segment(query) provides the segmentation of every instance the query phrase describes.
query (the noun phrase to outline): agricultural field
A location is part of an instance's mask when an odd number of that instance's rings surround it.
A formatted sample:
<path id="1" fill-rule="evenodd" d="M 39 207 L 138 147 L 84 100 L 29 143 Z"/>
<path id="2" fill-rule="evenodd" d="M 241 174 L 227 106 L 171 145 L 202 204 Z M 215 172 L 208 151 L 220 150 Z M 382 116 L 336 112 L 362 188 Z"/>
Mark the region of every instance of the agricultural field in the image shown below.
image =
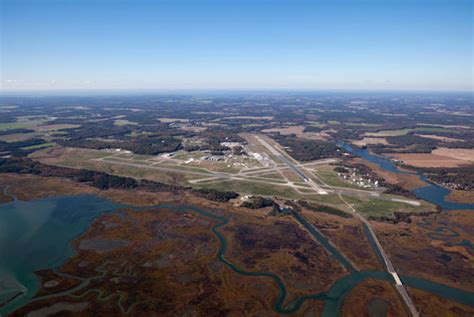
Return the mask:
<path id="1" fill-rule="evenodd" d="M 363 139 L 359 140 L 352 141 L 352 145 L 353 144 L 359 147 L 367 146 L 369 144 L 378 144 L 389 145 L 388 141 L 383 137 L 364 137 Z"/>
<path id="2" fill-rule="evenodd" d="M 431 153 L 425 154 L 415 154 L 411 153 L 403 154 L 389 154 L 390 157 L 394 158 L 403 162 L 404 164 L 417 167 L 459 167 L 468 165 L 474 163 L 474 150 L 470 149 L 454 149 L 441 148 L 433 150 Z"/>

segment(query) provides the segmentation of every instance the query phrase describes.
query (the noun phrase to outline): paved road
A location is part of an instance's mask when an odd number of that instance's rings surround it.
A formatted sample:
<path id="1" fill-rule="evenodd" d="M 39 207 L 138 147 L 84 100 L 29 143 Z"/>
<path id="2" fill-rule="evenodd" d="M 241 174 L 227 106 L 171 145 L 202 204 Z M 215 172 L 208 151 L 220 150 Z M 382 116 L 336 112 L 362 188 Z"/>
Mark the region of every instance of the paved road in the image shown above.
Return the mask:
<path id="1" fill-rule="evenodd" d="M 385 252 L 370 224 L 364 217 L 355 210 L 353 206 L 345 201 L 341 194 L 348 191 L 354 192 L 357 191 L 359 195 L 364 193 L 373 196 L 375 195 L 369 191 L 353 190 L 335 187 L 325 184 L 325 187 L 330 189 L 338 194 L 341 199 L 350 209 L 357 218 L 361 220 L 366 227 L 377 247 L 387 270 L 393 277 L 396 283 L 396 288 L 409 310 L 411 315 L 415 317 L 420 316 L 393 265 L 388 256 Z M 95 160 L 109 163 L 136 167 L 139 168 L 147 168 L 170 172 L 192 174 L 209 177 L 198 180 L 194 182 L 207 181 L 214 179 L 231 179 L 258 182 L 269 184 L 271 180 L 251 180 L 245 177 L 251 175 L 237 174 L 233 174 L 221 172 L 213 172 L 209 171 L 209 173 L 195 171 L 175 169 L 166 167 L 161 167 L 153 165 L 146 165 L 128 162 L 122 162 L 106 158 L 96 159 Z M 287 158 L 285 154 L 281 152 L 257 135 L 256 139 L 269 151 L 291 169 L 299 176 L 318 194 L 327 194 L 327 192 L 315 183 L 312 179 L 308 177 L 300 167 L 304 168 L 304 164 L 293 163 Z M 283 184 L 277 184 L 294 187 L 298 187 L 290 182 Z M 390 198 L 390 200 L 403 201 L 400 199 L 396 199 Z M 377 192 L 376 196 L 383 199 Z M 407 204 L 413 202 L 406 200 Z"/>
<path id="2" fill-rule="evenodd" d="M 339 196 L 341 199 L 363 223 L 367 227 L 370 234 L 378 249 L 387 270 L 393 277 L 396 284 L 396 288 L 398 291 L 409 310 L 411 315 L 415 317 L 419 316 L 418 312 L 393 265 L 388 256 L 384 250 L 370 224 L 365 218 L 355 210 L 353 206 L 347 203 L 343 198 L 339 191 Z M 275 156 L 281 160 L 297 173 L 307 183 L 319 194 L 328 194 L 308 177 L 304 173 L 297 165 L 292 163 L 286 156 L 257 135 L 256 139 L 270 151 Z M 330 188 L 332 186 L 325 184 Z"/>
<path id="3" fill-rule="evenodd" d="M 343 198 L 341 194 L 338 195 L 344 203 L 350 208 L 355 216 L 362 221 L 367 228 L 372 238 L 375 243 L 382 258 L 387 271 L 392 275 L 396 283 L 396 288 L 408 308 L 410 312 L 411 316 L 418 317 L 419 313 L 417 310 L 400 278 L 388 256 L 384 250 L 370 224 L 365 218 L 356 211 L 352 205 L 346 202 Z"/>

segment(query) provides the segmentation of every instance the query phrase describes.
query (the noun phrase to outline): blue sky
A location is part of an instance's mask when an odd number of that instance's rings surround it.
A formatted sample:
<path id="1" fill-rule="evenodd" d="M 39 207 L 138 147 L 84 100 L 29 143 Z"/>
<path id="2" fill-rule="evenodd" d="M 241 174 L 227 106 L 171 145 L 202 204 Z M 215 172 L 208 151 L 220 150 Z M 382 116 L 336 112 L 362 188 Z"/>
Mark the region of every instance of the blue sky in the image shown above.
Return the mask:
<path id="1" fill-rule="evenodd" d="M 156 1 L 130 0 L 1 0 L 1 77 L 3 90 L 64 89 L 356 89 L 396 89 L 473 90 L 473 1 L 455 0 L 371 0 L 286 1 L 182 0 Z"/>

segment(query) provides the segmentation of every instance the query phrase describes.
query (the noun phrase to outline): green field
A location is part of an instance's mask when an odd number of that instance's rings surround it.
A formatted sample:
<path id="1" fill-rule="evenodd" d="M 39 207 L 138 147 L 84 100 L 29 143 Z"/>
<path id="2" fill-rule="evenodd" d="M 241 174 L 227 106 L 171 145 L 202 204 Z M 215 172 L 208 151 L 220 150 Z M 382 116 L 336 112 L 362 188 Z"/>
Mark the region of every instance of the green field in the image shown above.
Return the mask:
<path id="1" fill-rule="evenodd" d="M 389 136 L 400 136 L 405 135 L 410 132 L 414 130 L 410 128 L 406 128 L 408 129 L 392 130 L 385 130 L 379 131 L 375 133 L 368 133 L 365 135 L 372 136 L 384 137 Z"/>
<path id="2" fill-rule="evenodd" d="M 323 128 L 327 126 L 326 124 L 321 122 L 315 121 L 309 121 L 307 122 L 309 126 L 320 128 Z"/>
<path id="3" fill-rule="evenodd" d="M 186 161 L 187 160 L 191 158 L 196 159 L 206 155 L 204 152 L 198 151 L 191 152 L 183 151 L 179 151 L 174 155 L 172 157 L 173 159 L 182 160 Z"/>
<path id="4" fill-rule="evenodd" d="M 205 177 L 193 174 L 174 173 L 151 168 L 145 168 L 150 164 L 145 164 L 135 161 L 124 160 L 119 158 L 114 158 L 118 162 L 128 162 L 142 166 L 130 166 L 115 164 L 111 162 L 92 160 L 107 156 L 109 154 L 103 151 L 78 149 L 71 153 L 65 154 L 64 153 L 59 162 L 55 163 L 55 165 L 71 167 L 72 168 L 81 168 L 104 172 L 116 175 L 136 178 L 137 179 L 145 179 L 163 182 L 171 184 L 190 186 L 189 185 L 188 181 Z M 38 157 L 49 149 L 44 149 L 36 152 L 31 155 L 32 158 Z"/>
<path id="5" fill-rule="evenodd" d="M 372 127 L 379 127 L 383 126 L 381 124 L 373 123 L 347 123 L 347 125 L 351 126 L 355 126 Z"/>
<path id="6" fill-rule="evenodd" d="M 412 213 L 428 211 L 431 208 L 427 205 L 422 203 L 421 206 L 415 206 L 408 204 L 400 202 L 387 201 L 379 199 L 362 198 L 358 198 L 351 196 L 344 196 L 344 198 L 348 203 L 352 204 L 356 211 L 368 217 L 387 217 L 392 218 L 394 212 Z"/>
<path id="7" fill-rule="evenodd" d="M 52 147 L 57 145 L 58 144 L 52 142 L 50 143 L 44 143 L 30 146 L 24 147 L 23 147 L 20 149 L 27 150 L 32 150 L 45 148 Z"/>
<path id="8" fill-rule="evenodd" d="M 30 128 L 32 127 L 32 125 L 23 123 L 15 122 L 11 122 L 13 123 L 0 123 L 0 131 L 11 130 L 11 129 Z"/>
<path id="9" fill-rule="evenodd" d="M 114 121 L 114 125 L 118 126 L 133 125 L 137 125 L 138 123 L 122 119 L 119 119 Z"/>
<path id="10" fill-rule="evenodd" d="M 402 129 L 398 130 L 384 130 L 374 133 L 367 133 L 368 136 L 376 136 L 380 137 L 395 136 L 400 136 L 405 135 L 410 132 L 424 132 L 433 134 L 440 133 L 452 133 L 459 134 L 460 132 L 456 130 L 452 129 L 449 129 L 441 127 L 417 127 L 413 129 L 411 128 Z"/>
<path id="11" fill-rule="evenodd" d="M 276 196 L 284 198 L 293 199 L 297 199 L 299 195 L 294 190 L 290 188 L 285 186 L 274 185 L 268 186 L 270 185 L 249 182 L 234 180 L 230 181 L 224 181 L 212 183 L 204 184 L 200 184 L 199 187 L 206 188 L 210 188 L 220 190 L 233 191 L 245 194 L 259 195 L 264 196 Z"/>
<path id="12" fill-rule="evenodd" d="M 362 188 L 358 186 L 340 178 L 334 170 L 334 166 L 325 165 L 321 165 L 316 168 L 316 173 L 327 185 L 346 188 L 364 190 L 373 190 L 371 189 Z"/>
<path id="13" fill-rule="evenodd" d="M 262 174 L 253 174 L 254 176 L 259 177 L 268 178 L 281 181 L 285 181 L 286 182 L 282 177 L 280 173 L 276 172 L 272 172 L 274 173 Z"/>
<path id="14" fill-rule="evenodd" d="M 286 180 L 280 179 L 272 179 L 271 183 L 272 182 L 283 184 L 286 184 L 287 182 Z M 261 179 L 260 179 L 256 177 L 246 177 L 246 179 L 258 181 L 263 182 L 261 181 L 266 181 Z M 262 177 L 264 177 L 263 175 Z"/>
<path id="15" fill-rule="evenodd" d="M 48 120 L 47 119 L 43 117 L 28 116 L 24 116 L 22 117 L 18 117 L 16 122 L 0 123 L 0 131 L 3 131 L 13 129 L 18 129 L 22 128 L 27 129 L 34 129 L 35 127 L 44 123 Z"/>
<path id="16" fill-rule="evenodd" d="M 421 132 L 427 132 L 434 133 L 438 132 L 443 133 L 451 133 L 458 134 L 461 132 L 457 130 L 440 127 L 415 127 L 417 128 L 413 129 L 414 131 Z"/>

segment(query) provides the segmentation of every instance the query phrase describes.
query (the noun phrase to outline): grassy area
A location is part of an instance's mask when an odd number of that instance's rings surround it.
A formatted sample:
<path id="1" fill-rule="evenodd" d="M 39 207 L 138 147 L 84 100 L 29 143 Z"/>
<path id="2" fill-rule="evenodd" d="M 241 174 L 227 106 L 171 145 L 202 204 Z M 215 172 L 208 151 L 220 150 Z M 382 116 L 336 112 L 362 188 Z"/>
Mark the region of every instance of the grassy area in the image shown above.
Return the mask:
<path id="1" fill-rule="evenodd" d="M 301 202 L 300 205 L 305 208 L 313 212 L 319 213 L 320 212 L 329 214 L 334 215 L 345 218 L 351 218 L 352 216 L 351 214 L 340 209 L 325 205 L 319 204 Z"/>
<path id="2" fill-rule="evenodd" d="M 290 169 L 286 169 L 288 170 L 283 170 L 282 173 L 289 181 L 296 182 L 302 181 L 302 178 L 292 170 Z"/>
<path id="3" fill-rule="evenodd" d="M 154 166 L 158 167 L 162 167 L 171 168 L 179 170 L 187 171 L 191 171 L 209 174 L 210 175 L 212 175 L 209 171 L 202 168 L 194 167 L 193 166 L 179 165 L 171 163 L 161 163 L 157 165 Z"/>
<path id="4" fill-rule="evenodd" d="M 127 136 L 131 137 L 135 137 L 145 135 L 150 135 L 154 133 L 148 132 L 137 132 L 133 131 L 133 132 L 126 134 Z"/>
<path id="5" fill-rule="evenodd" d="M 96 150 L 90 150 L 86 149 L 84 150 L 80 149 L 82 150 L 76 150 L 71 153 L 66 153 L 60 157 L 63 161 L 63 162 L 76 165 L 80 165 L 85 162 L 92 160 L 90 159 L 95 159 L 102 158 L 108 156 L 108 154 L 102 151 Z"/>
<path id="6" fill-rule="evenodd" d="M 379 127 L 383 126 L 381 124 L 373 123 L 349 123 L 346 125 L 355 126 L 372 127 Z"/>
<path id="7" fill-rule="evenodd" d="M 196 159 L 206 155 L 204 152 L 198 151 L 190 152 L 184 151 L 180 151 L 173 155 L 172 158 L 180 160 L 187 160 L 191 158 Z"/>
<path id="8" fill-rule="evenodd" d="M 287 183 L 286 180 L 280 179 L 273 179 L 272 182 L 283 184 L 286 184 Z M 256 177 L 246 177 L 246 179 L 258 181 L 262 182 L 262 181 L 264 182 L 265 180 L 260 179 Z"/>
<path id="9" fill-rule="evenodd" d="M 81 168 L 104 172 L 115 175 L 131 177 L 138 179 L 145 179 L 163 182 L 171 184 L 184 185 L 189 186 L 188 180 L 198 179 L 204 177 L 198 175 L 192 174 L 174 173 L 165 171 L 161 171 L 156 169 L 146 168 L 147 165 L 138 162 L 122 160 L 119 158 L 115 159 L 119 162 L 128 162 L 136 164 L 143 165 L 143 167 L 137 166 L 128 166 L 92 160 L 109 155 L 107 153 L 100 151 L 92 150 L 74 149 L 73 151 L 64 153 L 58 161 L 49 164 L 71 167 L 72 168 Z M 33 158 L 37 157 L 43 151 L 41 150 L 32 154 Z"/>
<path id="10" fill-rule="evenodd" d="M 458 131 L 453 129 L 449 129 L 441 127 L 417 127 L 413 129 L 411 128 L 402 129 L 398 130 L 385 130 L 374 133 L 367 133 L 367 136 L 376 136 L 380 137 L 395 136 L 401 136 L 413 131 L 420 132 L 432 133 L 436 134 L 436 132 L 441 133 L 453 133 L 457 134 L 461 132 Z"/>
<path id="11" fill-rule="evenodd" d="M 114 125 L 119 126 L 132 125 L 136 125 L 139 123 L 135 122 L 134 122 L 122 119 L 119 119 L 114 121 Z"/>
<path id="12" fill-rule="evenodd" d="M 335 166 L 325 165 L 319 165 L 316 170 L 317 175 L 327 184 L 331 186 L 341 187 L 354 189 L 367 190 L 340 178 L 334 170 Z"/>
<path id="13" fill-rule="evenodd" d="M 0 136 L 0 141 L 9 142 L 13 142 L 22 141 L 42 136 L 40 134 L 33 132 L 29 133 L 17 133 L 4 135 Z"/>
<path id="14" fill-rule="evenodd" d="M 13 123 L 1 123 L 0 126 L 0 131 L 3 131 L 13 129 L 27 128 L 31 128 L 32 125 L 27 124 L 23 123 L 15 122 L 11 122 Z"/>
<path id="15" fill-rule="evenodd" d="M 18 129 L 22 128 L 27 129 L 33 129 L 39 125 L 45 123 L 48 119 L 44 117 L 27 116 L 23 116 L 25 117 L 18 117 L 16 122 L 0 123 L 0 131 L 3 131 L 13 129 Z"/>
<path id="16" fill-rule="evenodd" d="M 269 178 L 277 180 L 284 181 L 284 180 L 281 175 L 281 174 L 277 172 L 272 172 L 274 173 L 264 174 L 252 174 L 257 177 Z"/>
<path id="17" fill-rule="evenodd" d="M 292 182 L 296 185 L 301 186 L 309 188 L 312 188 L 305 182 Z"/>
<path id="18" fill-rule="evenodd" d="M 45 148 L 52 147 L 58 145 L 55 143 L 52 142 L 48 143 L 44 143 L 30 146 L 24 147 L 23 147 L 20 149 L 27 150 L 32 150 Z"/>
<path id="19" fill-rule="evenodd" d="M 309 126 L 320 128 L 323 128 L 327 126 L 325 123 L 314 121 L 310 121 L 308 122 Z"/>
<path id="20" fill-rule="evenodd" d="M 290 188 L 285 186 L 273 185 L 269 186 L 265 184 L 253 183 L 252 182 L 238 181 L 232 180 L 234 181 L 226 181 L 204 184 L 203 184 L 198 187 L 206 188 L 210 188 L 214 189 L 223 190 L 233 191 L 245 194 L 259 195 L 264 196 L 277 196 L 283 198 L 294 199 L 298 199 L 298 194 L 294 190 Z"/>
<path id="21" fill-rule="evenodd" d="M 371 136 L 377 136 L 381 137 L 392 136 L 400 136 L 405 135 L 409 132 L 413 131 L 413 129 L 409 128 L 405 129 L 395 130 L 384 130 L 374 133 L 366 133 L 366 135 Z"/>
<path id="22" fill-rule="evenodd" d="M 308 193 L 307 195 L 302 195 L 301 199 L 316 202 L 327 205 L 346 210 L 347 206 L 342 202 L 338 195 L 331 193 L 330 193 L 326 195 L 319 195 L 315 193 L 313 189 L 312 188 Z M 308 190 L 301 190 L 300 188 L 300 191 L 305 192 Z"/>
<path id="23" fill-rule="evenodd" d="M 356 211 L 369 217 L 387 217 L 392 218 L 394 212 L 399 212 L 410 213 L 423 212 L 429 210 L 426 205 L 422 204 L 421 206 L 415 206 L 400 202 L 387 201 L 378 199 L 362 198 L 358 198 L 350 196 L 345 196 L 344 198 L 348 203 L 352 204 Z"/>
<path id="24" fill-rule="evenodd" d="M 435 133 L 437 132 L 444 133 L 451 133 L 458 134 L 461 132 L 457 130 L 440 127 L 417 127 L 413 130 L 418 132 L 423 131 Z"/>
<path id="25" fill-rule="evenodd" d="M 234 167 L 232 163 L 220 162 L 192 162 L 188 164 L 190 165 L 188 166 L 195 166 L 199 168 L 204 168 L 210 171 L 218 172 L 222 172 L 235 174 L 239 172 L 241 168 L 239 167 Z"/>

